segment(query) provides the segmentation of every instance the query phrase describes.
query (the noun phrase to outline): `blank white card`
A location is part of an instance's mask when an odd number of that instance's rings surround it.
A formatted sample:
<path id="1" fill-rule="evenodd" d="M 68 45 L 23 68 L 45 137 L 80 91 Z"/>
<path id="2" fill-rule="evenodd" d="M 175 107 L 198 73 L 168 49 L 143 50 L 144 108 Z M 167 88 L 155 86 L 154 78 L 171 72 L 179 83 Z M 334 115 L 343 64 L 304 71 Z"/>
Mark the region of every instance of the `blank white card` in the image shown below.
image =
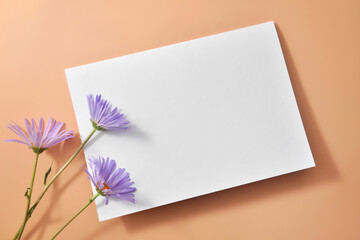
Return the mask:
<path id="1" fill-rule="evenodd" d="M 115 106 L 119 106 L 128 117 L 132 124 L 130 129 L 122 131 L 109 131 L 99 132 L 85 149 L 85 155 L 109 157 L 116 160 L 118 166 L 126 168 L 135 184 L 135 204 L 110 197 L 109 205 L 104 205 L 104 198 L 97 198 L 96 203 L 100 221 L 152 208 L 190 198 L 315 166 L 297 106 L 276 30 L 273 21 L 257 25 L 159 48 L 77 67 L 66 69 L 66 74 L 81 138 L 86 137 L 92 129 L 86 98 L 87 94 L 100 94 Z"/>

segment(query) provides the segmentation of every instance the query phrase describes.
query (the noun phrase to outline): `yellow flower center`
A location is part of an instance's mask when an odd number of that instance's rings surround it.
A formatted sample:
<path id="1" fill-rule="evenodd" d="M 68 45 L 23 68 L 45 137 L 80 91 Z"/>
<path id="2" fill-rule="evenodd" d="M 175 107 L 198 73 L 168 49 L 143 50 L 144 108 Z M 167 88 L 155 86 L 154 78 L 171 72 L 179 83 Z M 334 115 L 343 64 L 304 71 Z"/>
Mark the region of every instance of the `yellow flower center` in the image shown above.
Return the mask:
<path id="1" fill-rule="evenodd" d="M 103 188 L 101 189 L 99 189 L 99 181 L 96 186 L 96 188 L 102 192 L 102 191 L 106 189 L 110 189 L 110 188 L 104 181 L 103 185 Z"/>
<path id="2" fill-rule="evenodd" d="M 106 189 L 110 189 L 110 187 L 105 183 L 103 183 L 104 187 L 103 186 L 103 190 Z"/>

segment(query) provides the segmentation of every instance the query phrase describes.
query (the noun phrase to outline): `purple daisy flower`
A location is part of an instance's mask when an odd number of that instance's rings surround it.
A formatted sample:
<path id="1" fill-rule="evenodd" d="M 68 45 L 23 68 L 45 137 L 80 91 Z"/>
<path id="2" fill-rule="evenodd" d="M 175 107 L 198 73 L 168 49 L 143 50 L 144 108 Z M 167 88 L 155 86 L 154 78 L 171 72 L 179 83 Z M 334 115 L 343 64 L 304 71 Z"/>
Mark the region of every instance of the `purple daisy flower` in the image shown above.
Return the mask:
<path id="1" fill-rule="evenodd" d="M 115 171 L 116 167 L 116 163 L 115 160 L 110 160 L 109 158 L 97 157 L 88 157 L 88 163 L 89 169 L 83 168 L 89 177 L 96 189 L 99 194 L 106 197 L 106 205 L 108 204 L 108 200 L 110 196 L 120 199 L 127 200 L 131 202 L 135 203 L 134 195 L 133 192 L 137 189 L 131 186 L 135 183 L 131 181 L 128 171 L 126 173 L 124 168 L 120 168 Z"/>
<path id="2" fill-rule="evenodd" d="M 88 104 L 90 112 L 91 120 L 93 127 L 98 130 L 127 129 L 126 125 L 130 123 L 129 122 L 124 114 L 121 114 L 117 107 L 112 110 L 111 105 L 107 100 L 102 99 L 101 95 L 96 95 L 95 99 L 92 94 L 91 94 L 87 96 Z"/>
<path id="3" fill-rule="evenodd" d="M 20 126 L 15 123 L 11 124 L 8 124 L 8 128 L 21 138 L 23 140 L 12 139 L 4 140 L 7 142 L 15 142 L 19 143 L 24 144 L 32 148 L 35 153 L 41 153 L 48 148 L 57 144 L 67 139 L 75 137 L 73 131 L 60 130 L 65 123 L 58 122 L 52 118 L 50 118 L 44 129 L 44 123 L 43 118 L 40 118 L 39 125 L 38 127 L 34 120 L 35 119 L 31 119 L 31 124 L 25 117 L 25 125 L 27 131 L 22 130 Z"/>

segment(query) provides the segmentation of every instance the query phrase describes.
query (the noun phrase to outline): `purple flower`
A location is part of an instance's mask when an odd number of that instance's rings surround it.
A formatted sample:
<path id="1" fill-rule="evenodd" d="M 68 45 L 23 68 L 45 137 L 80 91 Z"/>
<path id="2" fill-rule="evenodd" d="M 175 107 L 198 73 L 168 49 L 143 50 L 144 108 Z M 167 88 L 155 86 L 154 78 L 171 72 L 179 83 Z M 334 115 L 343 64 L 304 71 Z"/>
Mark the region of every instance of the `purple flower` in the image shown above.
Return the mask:
<path id="1" fill-rule="evenodd" d="M 25 117 L 25 125 L 27 131 L 22 130 L 19 125 L 15 123 L 11 124 L 8 124 L 8 128 L 21 138 L 23 140 L 12 139 L 4 140 L 7 142 L 15 142 L 24 144 L 32 148 L 35 153 L 41 153 L 48 148 L 57 144 L 67 139 L 75 137 L 73 131 L 60 130 L 65 123 L 58 122 L 52 118 L 50 118 L 44 129 L 44 123 L 43 118 L 40 118 L 39 125 L 38 127 L 34 120 L 35 119 L 31 119 L 31 124 Z"/>
<path id="2" fill-rule="evenodd" d="M 108 204 L 108 200 L 110 196 L 120 199 L 127 200 L 131 202 L 135 203 L 134 195 L 133 192 L 137 189 L 133 187 L 129 187 L 134 184 L 129 177 L 129 173 L 125 172 L 125 168 L 120 168 L 115 171 L 116 167 L 116 163 L 115 160 L 110 160 L 109 158 L 97 157 L 88 157 L 88 163 L 89 169 L 83 168 L 88 175 L 91 180 L 97 191 L 101 195 L 106 197 L 106 205 Z"/>
<path id="3" fill-rule="evenodd" d="M 130 123 L 129 122 L 124 114 L 121 114 L 117 107 L 112 110 L 111 105 L 107 100 L 102 99 L 101 95 L 98 95 L 94 98 L 92 94 L 87 96 L 89 111 L 90 109 L 91 120 L 93 127 L 98 130 L 127 129 L 126 125 Z"/>

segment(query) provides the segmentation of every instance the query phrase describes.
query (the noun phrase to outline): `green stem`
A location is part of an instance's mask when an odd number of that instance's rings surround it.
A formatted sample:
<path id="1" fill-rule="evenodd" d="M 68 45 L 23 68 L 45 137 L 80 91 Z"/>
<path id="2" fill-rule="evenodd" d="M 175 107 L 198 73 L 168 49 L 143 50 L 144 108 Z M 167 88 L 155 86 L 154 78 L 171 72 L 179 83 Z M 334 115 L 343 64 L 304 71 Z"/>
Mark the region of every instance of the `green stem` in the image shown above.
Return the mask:
<path id="1" fill-rule="evenodd" d="M 53 240 L 54 239 L 61 233 L 64 228 L 68 225 L 81 213 L 100 195 L 100 193 L 99 192 L 91 198 L 89 200 L 87 204 L 79 211 L 69 220 L 61 227 L 51 239 Z"/>
<path id="2" fill-rule="evenodd" d="M 27 205 L 25 214 L 23 223 L 22 224 L 17 234 L 16 234 L 14 239 L 18 238 L 19 239 L 20 239 L 25 228 L 26 223 L 29 218 L 29 210 L 31 198 L 33 190 L 33 186 L 35 178 L 37 165 L 39 156 L 39 153 L 36 153 L 35 161 L 33 171 L 30 187 L 29 191 L 26 193 L 27 201 Z"/>
<path id="3" fill-rule="evenodd" d="M 88 136 L 77 150 L 71 157 L 64 165 L 53 177 L 45 186 L 43 190 L 37 199 L 34 205 L 32 205 L 37 207 L 37 206 L 40 201 L 47 191 L 52 184 L 58 177 L 67 167 L 73 160 L 83 148 L 97 130 L 95 129 L 93 129 L 91 133 Z"/>
<path id="4" fill-rule="evenodd" d="M 17 232 L 14 238 L 12 239 L 15 240 L 17 239 L 22 226 L 21 225 Z"/>
<path id="5" fill-rule="evenodd" d="M 91 132 L 81 145 L 71 157 L 65 164 L 53 177 L 45 186 L 43 190 L 39 196 L 36 201 L 32 206 L 33 212 L 49 188 L 53 183 L 59 176 L 67 167 L 79 153 L 90 139 L 97 130 L 95 129 L 94 128 Z M 14 240 L 16 239 L 20 240 L 21 236 L 21 234 L 24 228 L 26 223 L 30 217 L 29 215 L 28 217 L 21 227 L 19 231 L 20 234 L 15 235 L 15 236 Z M 30 203 L 29 201 L 28 205 Z"/>

